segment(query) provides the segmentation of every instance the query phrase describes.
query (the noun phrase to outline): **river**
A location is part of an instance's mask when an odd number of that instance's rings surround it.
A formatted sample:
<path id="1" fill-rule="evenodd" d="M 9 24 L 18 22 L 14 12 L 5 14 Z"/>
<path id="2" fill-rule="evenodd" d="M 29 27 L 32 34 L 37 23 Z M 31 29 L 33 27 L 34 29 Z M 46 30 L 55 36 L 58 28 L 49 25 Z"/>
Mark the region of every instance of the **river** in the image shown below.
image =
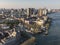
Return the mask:
<path id="1" fill-rule="evenodd" d="M 52 22 L 51 23 L 50 29 L 48 30 L 49 32 L 47 36 L 44 36 L 44 34 L 40 34 L 36 35 L 36 45 L 60 45 L 60 12 L 58 12 L 56 13 L 48 14 L 48 16 L 52 18 Z"/>

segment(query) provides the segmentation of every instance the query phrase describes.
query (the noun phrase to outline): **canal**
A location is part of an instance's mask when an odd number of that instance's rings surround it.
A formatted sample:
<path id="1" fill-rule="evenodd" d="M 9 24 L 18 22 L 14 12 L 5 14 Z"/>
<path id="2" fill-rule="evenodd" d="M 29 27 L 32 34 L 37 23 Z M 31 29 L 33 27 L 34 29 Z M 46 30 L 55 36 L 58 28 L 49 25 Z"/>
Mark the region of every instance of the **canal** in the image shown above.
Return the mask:
<path id="1" fill-rule="evenodd" d="M 44 34 L 40 34 L 36 35 L 36 45 L 60 45 L 60 12 L 56 13 L 48 14 L 48 16 L 52 18 L 52 20 L 51 25 L 49 31 L 48 29 L 49 32 L 47 36 L 44 36 Z"/>

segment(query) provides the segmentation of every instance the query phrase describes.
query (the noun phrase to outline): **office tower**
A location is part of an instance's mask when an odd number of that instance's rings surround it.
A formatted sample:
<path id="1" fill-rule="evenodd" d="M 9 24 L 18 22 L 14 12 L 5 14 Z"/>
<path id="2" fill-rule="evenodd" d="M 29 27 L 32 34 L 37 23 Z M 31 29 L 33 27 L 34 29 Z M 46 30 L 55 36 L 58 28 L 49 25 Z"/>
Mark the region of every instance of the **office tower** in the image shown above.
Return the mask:
<path id="1" fill-rule="evenodd" d="M 27 16 L 29 16 L 29 7 L 27 10 Z"/>
<path id="2" fill-rule="evenodd" d="M 14 10 L 12 8 L 11 10 L 11 17 L 13 17 L 13 14 Z"/>
<path id="3" fill-rule="evenodd" d="M 28 8 L 27 11 L 27 17 L 31 16 L 33 13 L 33 8 Z"/>
<path id="4" fill-rule="evenodd" d="M 47 9 L 45 7 L 43 10 L 43 15 L 47 15 Z"/>
<path id="5" fill-rule="evenodd" d="M 40 8 L 38 11 L 38 16 L 42 16 L 43 14 L 43 9 Z"/>

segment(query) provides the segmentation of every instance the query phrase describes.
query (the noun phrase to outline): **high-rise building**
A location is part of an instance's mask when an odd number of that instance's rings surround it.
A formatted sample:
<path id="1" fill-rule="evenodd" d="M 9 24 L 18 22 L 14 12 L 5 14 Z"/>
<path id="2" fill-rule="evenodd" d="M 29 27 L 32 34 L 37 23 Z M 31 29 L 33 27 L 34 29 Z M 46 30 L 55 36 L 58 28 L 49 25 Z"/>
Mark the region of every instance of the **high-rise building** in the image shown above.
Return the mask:
<path id="1" fill-rule="evenodd" d="M 38 11 L 38 16 L 42 16 L 43 14 L 43 9 L 40 8 Z"/>
<path id="2" fill-rule="evenodd" d="M 13 17 L 13 14 L 14 10 L 12 8 L 11 10 L 11 17 Z"/>
<path id="3" fill-rule="evenodd" d="M 29 13 L 29 7 L 27 10 L 27 18 L 30 14 Z"/>
<path id="4" fill-rule="evenodd" d="M 51 9 L 48 9 L 48 13 L 51 13 Z"/>
<path id="5" fill-rule="evenodd" d="M 47 9 L 45 7 L 43 10 L 43 15 L 47 15 Z"/>
<path id="6" fill-rule="evenodd" d="M 33 8 L 28 8 L 27 11 L 27 17 L 31 16 L 33 13 Z"/>

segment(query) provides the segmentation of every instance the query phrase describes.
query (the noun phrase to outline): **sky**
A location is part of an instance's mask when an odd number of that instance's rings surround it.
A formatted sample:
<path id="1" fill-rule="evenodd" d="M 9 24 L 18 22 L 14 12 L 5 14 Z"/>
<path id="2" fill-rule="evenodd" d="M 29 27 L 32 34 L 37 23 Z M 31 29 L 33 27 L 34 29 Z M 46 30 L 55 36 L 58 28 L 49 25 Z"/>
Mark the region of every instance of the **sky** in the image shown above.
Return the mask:
<path id="1" fill-rule="evenodd" d="M 60 0 L 0 0 L 0 8 L 30 8 L 28 7 L 33 8 L 56 8 L 54 9 L 59 8 L 60 8 Z"/>

